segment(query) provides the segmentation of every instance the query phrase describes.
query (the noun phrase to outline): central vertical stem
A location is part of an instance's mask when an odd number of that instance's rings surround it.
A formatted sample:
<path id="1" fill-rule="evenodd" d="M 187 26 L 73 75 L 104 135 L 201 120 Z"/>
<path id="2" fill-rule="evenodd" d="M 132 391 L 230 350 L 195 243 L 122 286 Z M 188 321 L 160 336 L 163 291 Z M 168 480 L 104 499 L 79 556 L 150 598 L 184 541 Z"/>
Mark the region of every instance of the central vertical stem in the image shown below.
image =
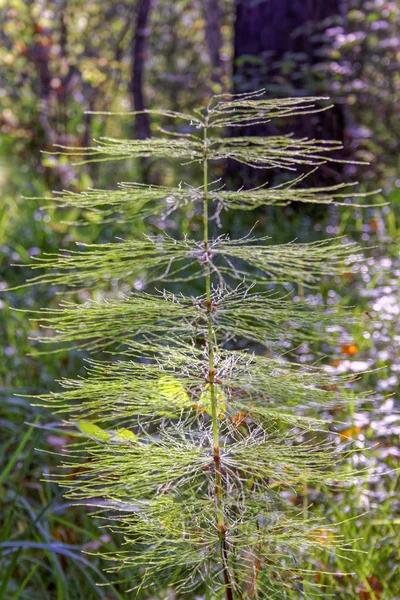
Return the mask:
<path id="1" fill-rule="evenodd" d="M 208 150 L 207 123 L 204 127 L 204 137 L 203 141 L 204 151 L 203 165 L 204 185 L 203 194 L 204 192 L 203 213 L 205 266 L 206 296 L 207 339 L 209 358 L 208 380 L 209 384 L 213 441 L 213 455 L 215 471 L 215 488 L 214 492 L 218 532 L 220 542 L 221 556 L 223 568 L 223 574 L 225 586 L 226 600 L 233 600 L 233 595 L 231 582 L 228 567 L 228 557 L 225 520 L 223 506 L 223 497 L 221 463 L 219 433 L 218 416 L 217 397 L 215 387 L 214 344 L 214 339 L 212 319 L 211 274 L 209 247 L 208 206 Z"/>

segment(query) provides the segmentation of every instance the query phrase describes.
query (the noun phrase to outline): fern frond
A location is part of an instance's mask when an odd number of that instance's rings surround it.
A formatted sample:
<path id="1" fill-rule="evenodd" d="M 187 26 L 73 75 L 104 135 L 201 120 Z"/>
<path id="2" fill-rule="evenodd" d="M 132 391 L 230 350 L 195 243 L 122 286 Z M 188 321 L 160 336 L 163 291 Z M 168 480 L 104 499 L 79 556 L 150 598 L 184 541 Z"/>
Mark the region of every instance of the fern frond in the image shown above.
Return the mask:
<path id="1" fill-rule="evenodd" d="M 284 283 L 289 281 L 313 285 L 321 275 L 334 275 L 351 270 L 351 265 L 360 261 L 362 257 L 357 244 L 345 242 L 344 238 L 308 243 L 291 243 L 283 245 L 264 244 L 269 238 L 247 238 L 232 240 L 224 236 L 211 240 L 206 251 L 200 242 L 188 239 L 176 240 L 165 236 L 137 241 L 124 241 L 106 244 L 78 244 L 87 250 L 65 250 L 60 254 L 44 255 L 28 266 L 34 269 L 46 269 L 43 274 L 28 280 L 26 285 L 43 284 L 63 285 L 74 287 L 95 285 L 105 287 L 116 284 L 121 280 L 132 285 L 136 282 L 141 287 L 148 281 L 178 281 L 182 277 L 200 278 L 204 273 L 204 267 L 208 265 L 223 278 L 232 277 L 241 281 L 245 280 L 247 272 L 241 264 L 236 267 L 230 259 L 238 259 L 263 273 L 263 277 L 251 274 L 254 283 Z M 222 257 L 224 261 L 217 261 L 218 257 Z"/>
<path id="2" fill-rule="evenodd" d="M 356 208 L 365 208 L 369 206 L 379 206 L 375 203 L 371 204 L 354 202 L 352 198 L 364 198 L 372 196 L 381 190 L 367 193 L 353 193 L 348 190 L 347 192 L 341 191 L 350 188 L 352 184 L 343 183 L 328 187 L 308 188 L 293 187 L 305 179 L 310 173 L 295 178 L 291 181 L 283 183 L 273 187 L 267 187 L 263 186 L 249 190 L 229 191 L 222 190 L 209 192 L 210 199 L 220 203 L 225 210 L 253 210 L 265 206 L 285 206 L 291 203 L 320 204 L 322 205 L 326 204 L 352 206 Z"/>
<path id="3" fill-rule="evenodd" d="M 37 276 L 28 280 L 27 285 L 42 284 L 64 285 L 73 287 L 94 285 L 107 287 L 123 279 L 132 283 L 136 280 L 142 289 L 144 282 L 163 279 L 167 276 L 174 277 L 187 267 L 187 260 L 193 256 L 202 256 L 204 252 L 199 244 L 191 240 L 174 240 L 166 236 L 157 238 L 148 238 L 138 241 L 127 241 L 104 244 L 78 244 L 86 250 L 64 250 L 59 254 L 46 254 L 36 259 L 35 263 L 28 265 L 31 269 L 45 269 L 52 272 Z"/>
<path id="4" fill-rule="evenodd" d="M 99 217 L 102 223 L 109 223 L 114 221 L 123 222 L 128 222 L 153 216 L 165 217 L 175 210 L 194 202 L 199 195 L 197 189 L 185 188 L 170 188 L 162 186 L 148 186 L 137 183 L 121 183 L 118 190 L 108 190 L 90 189 L 79 193 L 67 191 L 55 192 L 53 198 L 39 198 L 47 201 L 44 208 L 56 205 L 60 208 L 79 208 L 84 210 L 86 218 L 92 215 Z"/>
<path id="5" fill-rule="evenodd" d="M 348 243 L 342 238 L 337 238 L 332 240 L 309 243 L 290 243 L 283 245 L 260 245 L 258 241 L 267 241 L 263 239 L 250 238 L 239 240 L 232 240 L 220 238 L 210 245 L 211 254 L 220 254 L 228 263 L 228 267 L 224 265 L 218 265 L 218 271 L 223 274 L 241 280 L 246 278 L 247 269 L 241 266 L 237 266 L 229 259 L 237 259 L 262 272 L 262 276 L 252 275 L 252 282 L 263 283 L 275 283 L 296 282 L 311 286 L 317 282 L 321 276 L 334 275 L 351 270 L 351 265 L 363 259 L 357 244 Z"/>
<path id="6" fill-rule="evenodd" d="M 146 357 L 150 361 L 149 343 L 137 341 L 131 345 L 132 360 L 106 363 L 89 360 L 86 378 L 75 380 L 63 379 L 61 384 L 65 391 L 36 397 L 39 405 L 60 413 L 72 415 L 74 419 L 97 419 L 100 423 L 116 420 L 128 426 L 133 414 L 140 420 L 190 418 L 195 417 L 201 396 L 207 384 L 208 368 L 208 357 L 204 348 L 181 344 L 176 346 L 151 343 L 151 349 L 154 353 L 151 362 L 137 362 L 138 357 Z M 321 366 L 312 368 L 285 360 L 235 351 L 220 349 L 215 356 L 215 379 L 219 392 L 225 400 L 226 414 L 231 417 L 243 411 L 244 420 L 249 416 L 257 421 L 268 421 L 274 414 L 279 420 L 293 418 L 294 425 L 301 416 L 293 410 L 300 407 L 305 414 L 308 409 L 338 407 L 355 399 L 349 390 L 343 388 L 354 380 L 356 375 L 333 376 Z M 102 407 L 101 416 L 98 411 L 100 402 Z M 312 417 L 310 422 L 317 423 Z"/>
<path id="7" fill-rule="evenodd" d="M 328 110 L 332 106 L 325 106 L 319 109 L 315 106 L 330 99 L 323 97 L 317 97 L 274 99 L 265 99 L 261 98 L 265 95 L 265 90 L 261 90 L 247 94 L 230 96 L 228 95 L 216 96 L 211 101 L 207 110 L 210 127 L 228 128 L 235 127 L 251 126 L 251 125 L 267 123 L 274 118 L 284 118 L 313 113 Z"/>
<path id="8" fill-rule="evenodd" d="M 128 296 L 120 295 L 116 298 L 106 296 L 101 300 L 89 300 L 82 304 L 61 301 L 59 308 L 45 309 L 32 313 L 35 319 L 40 318 L 41 328 L 54 331 L 38 338 L 42 343 L 60 343 L 84 347 L 91 350 L 95 348 L 120 347 L 145 334 L 152 342 L 168 333 L 169 337 L 205 339 L 207 335 L 207 306 L 206 297 L 188 297 L 164 292 L 159 294 L 132 293 Z M 329 309 L 325 306 L 311 306 L 306 302 L 295 302 L 288 296 L 281 298 L 272 292 L 258 293 L 244 292 L 240 287 L 231 292 L 224 288 L 215 287 L 212 291 L 212 320 L 216 337 L 221 344 L 233 339 L 240 338 L 256 341 L 268 347 L 279 340 L 298 342 L 317 340 L 322 333 L 326 342 L 334 342 L 336 335 L 335 325 L 339 316 L 342 323 L 352 323 L 348 312 Z M 329 333 L 329 327 L 334 329 Z"/>
<path id="9" fill-rule="evenodd" d="M 300 164 L 310 166 L 321 165 L 328 161 L 341 162 L 336 159 L 324 156 L 324 153 L 340 150 L 342 146 L 340 142 L 330 141 L 310 140 L 306 138 L 298 139 L 287 135 L 264 138 L 248 136 L 235 138 L 230 137 L 223 140 L 210 138 L 210 145 L 209 154 L 210 160 L 232 159 L 240 163 L 256 168 L 279 168 L 289 170 L 296 170 Z"/>
<path id="10" fill-rule="evenodd" d="M 107 190 L 89 189 L 79 193 L 67 191 L 55 192 L 52 198 L 29 197 L 30 200 L 48 200 L 42 208 L 49 208 L 55 205 L 60 208 L 79 208 L 84 211 L 80 221 L 74 222 L 75 225 L 100 219 L 103 224 L 115 222 L 125 223 L 156 216 L 164 219 L 176 210 L 190 206 L 201 207 L 204 201 L 203 188 L 184 185 L 173 188 L 153 185 L 149 186 L 137 183 L 121 183 L 118 190 Z M 273 187 L 260 187 L 248 190 L 230 191 L 223 189 L 210 189 L 208 193 L 209 201 L 221 206 L 224 210 L 252 210 L 265 206 L 285 206 L 292 203 L 326 204 L 352 206 L 356 208 L 385 205 L 374 203 L 370 204 L 353 202 L 353 198 L 368 198 L 379 192 L 380 190 L 367 193 L 353 192 L 349 189 L 353 184 L 341 183 L 330 187 L 307 188 L 294 187 L 316 169 L 312 169 L 311 172 L 301 175 L 292 180 Z"/>

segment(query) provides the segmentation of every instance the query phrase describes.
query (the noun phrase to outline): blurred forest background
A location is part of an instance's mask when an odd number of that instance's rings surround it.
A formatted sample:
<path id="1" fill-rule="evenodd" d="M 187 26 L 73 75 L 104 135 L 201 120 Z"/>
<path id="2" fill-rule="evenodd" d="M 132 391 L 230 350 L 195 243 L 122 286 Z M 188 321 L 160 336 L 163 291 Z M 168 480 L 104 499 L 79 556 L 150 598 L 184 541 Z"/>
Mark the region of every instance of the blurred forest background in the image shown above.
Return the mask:
<path id="1" fill-rule="evenodd" d="M 42 478 L 53 471 L 58 458 L 38 450 L 58 452 L 70 439 L 43 411 L 30 405 L 24 395 L 55 389 L 54 380 L 83 373 L 81 351 L 44 353 L 36 341 L 38 325 L 10 307 L 35 310 L 58 303 L 54 290 L 33 287 L 8 293 L 6 288 L 21 284 L 30 273 L 22 265 L 42 252 L 53 252 L 78 240 L 89 242 L 110 240 L 122 235 L 138 236 L 144 226 L 98 224 L 94 215 L 88 215 L 84 226 L 77 226 L 78 211 L 56 211 L 45 198 L 54 190 L 116 187 L 118 181 L 136 180 L 158 183 L 179 183 L 178 169 L 161 161 L 136 161 L 75 167 L 64 157 L 50 154 L 55 145 L 84 146 L 102 135 L 143 138 L 151 136 L 158 123 L 147 115 L 112 117 L 88 114 L 84 111 L 124 111 L 163 107 L 186 112 L 207 102 L 211 94 L 266 89 L 269 96 L 328 95 L 336 107 L 320 116 L 292 120 L 284 126 L 297 135 L 341 140 L 345 146 L 341 157 L 370 162 L 312 174 L 312 185 L 357 181 L 360 193 L 381 189 L 371 197 L 376 204 L 390 203 L 361 210 L 348 207 L 313 210 L 288 207 L 259 212 L 256 234 L 273 236 L 276 243 L 297 239 L 304 241 L 340 234 L 362 242 L 368 257 L 355 274 L 323 282 L 319 290 L 299 290 L 311 303 L 352 305 L 359 320 L 352 330 L 341 330 L 336 347 L 299 346 L 291 358 L 310 363 L 323 353 L 332 371 L 360 373 L 356 391 L 372 390 L 371 402 L 335 414 L 343 436 L 355 439 L 360 448 L 359 463 L 373 468 L 374 475 L 361 486 L 351 486 L 339 492 L 310 489 L 291 500 L 306 512 L 320 513 L 339 525 L 340 533 L 355 540 L 352 563 L 337 556 L 315 556 L 311 566 L 317 568 L 323 597 L 369 600 L 392 600 L 400 598 L 399 556 L 400 540 L 400 502 L 398 481 L 400 422 L 398 412 L 400 321 L 399 261 L 400 171 L 400 63 L 400 0 L 101 0 L 0 0 L 0 434 L 0 600 L 60 600 L 133 598 L 123 583 L 99 588 L 94 582 L 108 582 L 99 557 L 80 553 L 114 549 L 122 541 L 99 528 L 89 509 L 66 502 L 57 487 Z M 260 174 L 226 165 L 225 172 L 235 187 L 284 178 L 282 173 Z M 244 236 L 254 224 L 251 217 L 229 223 L 233 237 Z M 176 222 L 151 219 L 145 231 L 177 227 Z M 199 226 L 189 211 L 179 225 L 184 234 Z M 141 592 L 140 598 L 166 598 L 165 591 Z M 225 173 L 215 170 L 215 180 Z"/>

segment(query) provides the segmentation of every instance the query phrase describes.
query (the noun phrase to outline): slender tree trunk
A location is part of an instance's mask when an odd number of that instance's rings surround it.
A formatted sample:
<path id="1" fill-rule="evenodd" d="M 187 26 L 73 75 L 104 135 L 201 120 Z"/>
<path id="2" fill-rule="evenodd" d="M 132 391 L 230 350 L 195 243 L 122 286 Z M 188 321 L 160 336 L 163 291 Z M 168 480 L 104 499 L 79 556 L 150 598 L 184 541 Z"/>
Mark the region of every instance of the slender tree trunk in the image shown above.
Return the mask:
<path id="1" fill-rule="evenodd" d="M 272 52 L 274 57 L 278 57 L 289 51 L 298 52 L 307 52 L 312 61 L 313 41 L 305 35 L 295 35 L 296 29 L 308 23 L 316 24 L 330 17 L 338 15 L 343 16 L 342 0 L 238 0 L 236 7 L 235 40 L 235 60 L 244 55 L 256 56 L 260 57 L 267 52 Z"/>
<path id="2" fill-rule="evenodd" d="M 203 0 L 202 3 L 205 22 L 205 38 L 212 68 L 212 81 L 223 86 L 223 80 L 224 64 L 221 55 L 221 51 L 223 42 L 221 32 L 222 12 L 219 0 Z"/>
<path id="3" fill-rule="evenodd" d="M 149 22 L 151 11 L 155 4 L 155 0 L 139 0 L 138 10 L 136 22 L 136 27 L 132 47 L 132 68 L 131 91 L 133 99 L 134 110 L 141 111 L 146 108 L 143 90 L 143 84 L 145 63 L 148 45 L 148 40 L 150 33 Z M 136 116 L 136 138 L 143 139 L 150 137 L 150 126 L 148 114 L 140 114 Z"/>
<path id="4" fill-rule="evenodd" d="M 25 56 L 37 66 L 38 72 L 39 94 L 39 121 L 43 129 L 45 135 L 46 145 L 51 146 L 56 140 L 55 133 L 52 128 L 49 121 L 50 109 L 51 87 L 51 81 L 52 77 L 49 66 L 50 54 L 50 46 L 45 44 L 34 43 L 25 50 Z"/>
<path id="5" fill-rule="evenodd" d="M 322 61 L 320 54 L 324 44 L 323 35 L 325 28 L 344 23 L 343 0 L 237 0 L 234 48 L 234 92 L 253 91 L 264 87 L 270 97 L 294 95 L 327 95 L 327 84 L 324 90 L 324 80 L 315 81 L 310 76 L 310 68 L 318 62 Z M 339 105 L 334 108 L 321 114 L 294 118 L 287 126 L 298 137 L 304 137 L 343 140 L 345 124 L 343 110 Z M 325 183 L 336 182 L 341 179 L 341 169 L 327 167 L 321 170 L 316 177 L 323 178 Z M 251 135 L 274 135 L 282 133 L 282 129 L 277 130 L 273 124 L 259 128 L 253 127 Z M 289 74 L 282 68 L 283 60 L 289 61 Z M 257 180 L 260 176 L 252 171 L 251 178 Z M 321 183 L 314 178 L 312 184 Z M 246 180 L 250 171 L 246 169 Z M 290 61 L 294 61 L 290 69 Z M 246 130 L 245 135 L 251 134 Z"/>

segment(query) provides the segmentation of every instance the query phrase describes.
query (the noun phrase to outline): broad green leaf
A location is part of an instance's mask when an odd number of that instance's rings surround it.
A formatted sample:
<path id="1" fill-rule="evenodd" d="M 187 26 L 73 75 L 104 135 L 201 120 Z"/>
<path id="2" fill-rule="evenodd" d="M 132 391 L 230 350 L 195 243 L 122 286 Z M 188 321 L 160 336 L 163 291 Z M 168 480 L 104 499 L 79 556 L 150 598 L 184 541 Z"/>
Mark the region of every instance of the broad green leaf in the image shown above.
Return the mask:
<path id="1" fill-rule="evenodd" d="M 112 442 L 127 443 L 135 443 L 137 440 L 137 436 L 131 431 L 127 429 L 123 428 L 124 429 L 119 429 L 112 437 Z"/>
<path id="2" fill-rule="evenodd" d="M 88 436 L 98 440 L 105 441 L 103 442 L 109 441 L 112 436 L 110 434 L 91 422 L 85 421 L 78 421 L 78 425 L 82 433 Z"/>
<path id="3" fill-rule="evenodd" d="M 160 394 L 165 398 L 170 401 L 173 406 L 180 409 L 187 408 L 192 405 L 190 398 L 186 390 L 179 380 L 171 376 L 162 376 L 158 381 L 158 389 Z"/>

